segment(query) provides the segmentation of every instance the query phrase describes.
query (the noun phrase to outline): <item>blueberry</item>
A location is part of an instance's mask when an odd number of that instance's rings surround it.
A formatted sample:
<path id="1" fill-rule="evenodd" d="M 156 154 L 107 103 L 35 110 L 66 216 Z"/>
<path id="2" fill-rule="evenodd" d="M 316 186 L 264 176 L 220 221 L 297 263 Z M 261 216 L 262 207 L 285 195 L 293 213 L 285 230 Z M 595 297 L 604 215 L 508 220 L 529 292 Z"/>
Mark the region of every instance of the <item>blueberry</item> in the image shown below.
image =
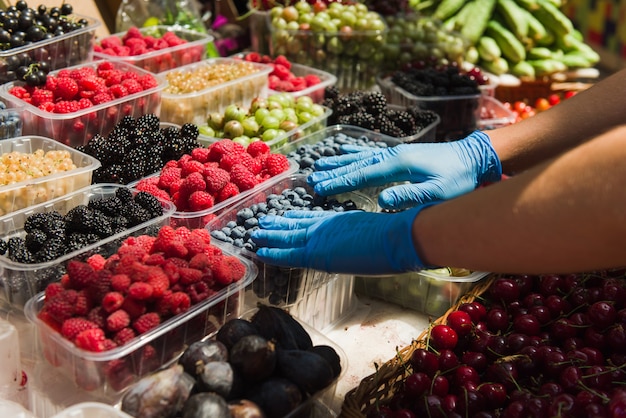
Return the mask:
<path id="1" fill-rule="evenodd" d="M 226 226 L 221 228 L 221 232 L 226 236 L 229 237 L 231 235 L 232 229 L 230 227 Z"/>
<path id="2" fill-rule="evenodd" d="M 244 249 L 255 252 L 256 250 L 256 246 L 251 242 L 245 242 L 243 246 Z"/>
<path id="3" fill-rule="evenodd" d="M 210 232 L 212 237 L 221 241 L 227 241 L 228 237 L 222 230 L 214 230 Z"/>
<path id="4" fill-rule="evenodd" d="M 299 196 L 303 196 L 307 194 L 308 193 L 305 187 L 300 186 L 295 188 L 294 187 L 294 192 Z"/>
<path id="5" fill-rule="evenodd" d="M 235 221 L 230 221 L 225 225 L 226 227 L 231 229 L 236 227 L 237 226 L 237 222 Z"/>
<path id="6" fill-rule="evenodd" d="M 233 240 L 233 245 L 239 248 L 243 248 L 245 243 L 244 244 L 244 240 L 241 238 L 237 238 Z"/>
<path id="7" fill-rule="evenodd" d="M 292 205 L 295 207 L 304 207 L 305 205 L 305 201 L 299 197 L 292 199 Z"/>
<path id="8" fill-rule="evenodd" d="M 238 223 L 242 223 L 246 220 L 250 218 L 254 217 L 254 213 L 252 209 L 250 208 L 244 208 L 237 212 L 237 215 Z"/>
<path id="9" fill-rule="evenodd" d="M 257 205 L 258 207 L 258 212 L 256 213 L 267 213 L 268 207 L 267 203 L 263 202 L 262 202 Z"/>
<path id="10" fill-rule="evenodd" d="M 304 157 L 300 160 L 299 165 L 301 170 L 303 169 L 307 169 L 313 167 L 315 160 L 309 157 Z"/>
<path id="11" fill-rule="evenodd" d="M 253 218 L 246 219 L 244 223 L 244 227 L 247 229 L 250 229 L 255 227 L 258 226 L 258 219 L 253 217 Z"/>
<path id="12" fill-rule="evenodd" d="M 234 239 L 242 239 L 245 235 L 246 231 L 244 227 L 242 226 L 237 226 L 231 230 L 231 232 L 230 236 Z"/>
<path id="13" fill-rule="evenodd" d="M 282 204 L 280 200 L 276 198 L 269 201 L 268 202 L 268 207 L 270 208 L 270 212 L 273 209 L 281 209 L 283 205 Z M 268 213 L 269 215 L 269 210 Z"/>

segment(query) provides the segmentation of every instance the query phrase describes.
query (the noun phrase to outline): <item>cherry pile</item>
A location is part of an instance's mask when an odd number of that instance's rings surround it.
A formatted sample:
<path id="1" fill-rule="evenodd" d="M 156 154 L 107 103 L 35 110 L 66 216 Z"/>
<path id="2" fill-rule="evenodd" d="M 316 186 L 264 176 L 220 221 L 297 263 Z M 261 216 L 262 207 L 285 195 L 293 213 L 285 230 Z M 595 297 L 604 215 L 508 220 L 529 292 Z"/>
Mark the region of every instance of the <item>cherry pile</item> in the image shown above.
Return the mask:
<path id="1" fill-rule="evenodd" d="M 415 349 L 407 362 L 405 374 L 390 401 L 368 413 L 369 418 L 391 417 L 395 418 L 430 417 L 516 418 L 521 417 L 624 417 L 626 409 L 626 288 L 625 272 L 621 270 L 583 274 L 531 276 L 525 275 L 507 275 L 496 278 L 485 293 L 471 302 L 465 302 L 429 330 L 425 346 Z"/>

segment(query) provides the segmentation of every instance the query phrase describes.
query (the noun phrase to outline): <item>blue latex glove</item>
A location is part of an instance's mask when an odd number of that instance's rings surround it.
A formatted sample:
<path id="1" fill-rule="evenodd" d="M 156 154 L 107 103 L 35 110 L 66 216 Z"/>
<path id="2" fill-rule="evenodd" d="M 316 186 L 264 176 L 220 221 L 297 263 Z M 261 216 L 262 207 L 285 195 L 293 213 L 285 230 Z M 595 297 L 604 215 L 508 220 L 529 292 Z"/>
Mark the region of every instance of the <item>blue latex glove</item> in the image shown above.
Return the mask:
<path id="1" fill-rule="evenodd" d="M 366 187 L 383 186 L 398 182 L 411 182 L 386 188 L 379 195 L 378 200 L 380 207 L 388 209 L 403 209 L 433 201 L 450 199 L 473 190 L 484 183 L 500 181 L 502 173 L 501 162 L 492 146 L 489 136 L 479 130 L 460 140 L 443 143 L 402 144 L 388 148 L 374 149 L 366 147 L 346 145 L 341 149 L 349 154 L 319 159 L 315 164 L 316 172 L 309 175 L 308 182 L 313 186 L 316 193 L 325 196 L 346 192 Z"/>
<path id="2" fill-rule="evenodd" d="M 290 210 L 282 216 L 267 215 L 259 219 L 259 228 L 252 232 L 252 239 L 260 247 L 256 253 L 260 260 L 268 264 L 289 267 L 310 268 L 327 272 L 366 275 L 377 275 L 419 270 L 425 267 L 416 252 L 411 233 L 413 221 L 419 212 L 429 204 L 396 213 L 378 213 L 358 211 L 339 212 L 304 211 Z"/>

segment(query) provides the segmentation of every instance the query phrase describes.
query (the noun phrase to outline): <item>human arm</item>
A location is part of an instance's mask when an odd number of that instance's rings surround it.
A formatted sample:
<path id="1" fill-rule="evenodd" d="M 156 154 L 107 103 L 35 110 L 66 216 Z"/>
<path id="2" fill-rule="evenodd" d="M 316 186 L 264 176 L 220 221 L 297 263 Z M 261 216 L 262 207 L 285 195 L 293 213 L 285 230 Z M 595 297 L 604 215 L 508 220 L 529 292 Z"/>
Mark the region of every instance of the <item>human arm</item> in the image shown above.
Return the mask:
<path id="1" fill-rule="evenodd" d="M 413 235 L 417 251 L 423 262 L 427 264 L 469 268 L 473 270 L 516 273 L 545 273 L 578 272 L 626 265 L 626 157 L 626 127 L 618 127 L 566 153 L 504 181 L 423 210 L 413 223 Z"/>

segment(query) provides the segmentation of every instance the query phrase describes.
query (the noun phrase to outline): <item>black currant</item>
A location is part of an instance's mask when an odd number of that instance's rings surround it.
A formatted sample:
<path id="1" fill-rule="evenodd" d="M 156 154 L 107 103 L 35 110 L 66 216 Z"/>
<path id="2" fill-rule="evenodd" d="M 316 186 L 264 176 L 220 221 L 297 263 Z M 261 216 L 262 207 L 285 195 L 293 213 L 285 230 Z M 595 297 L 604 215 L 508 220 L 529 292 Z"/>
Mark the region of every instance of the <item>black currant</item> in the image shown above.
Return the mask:
<path id="1" fill-rule="evenodd" d="M 72 14 L 73 10 L 73 9 L 72 5 L 68 3 L 63 3 L 60 9 L 61 16 L 62 15 L 68 15 Z"/>
<path id="2" fill-rule="evenodd" d="M 28 6 L 27 2 L 23 0 L 18 0 L 15 5 L 16 9 L 22 11 L 28 8 Z"/>
<path id="3" fill-rule="evenodd" d="M 47 9 L 46 5 L 42 4 L 40 4 L 37 10 L 40 15 L 43 15 L 47 13 Z"/>
<path id="4" fill-rule="evenodd" d="M 49 12 L 50 16 L 55 17 L 55 18 L 60 16 L 61 14 L 60 8 L 58 7 L 52 7 Z"/>

